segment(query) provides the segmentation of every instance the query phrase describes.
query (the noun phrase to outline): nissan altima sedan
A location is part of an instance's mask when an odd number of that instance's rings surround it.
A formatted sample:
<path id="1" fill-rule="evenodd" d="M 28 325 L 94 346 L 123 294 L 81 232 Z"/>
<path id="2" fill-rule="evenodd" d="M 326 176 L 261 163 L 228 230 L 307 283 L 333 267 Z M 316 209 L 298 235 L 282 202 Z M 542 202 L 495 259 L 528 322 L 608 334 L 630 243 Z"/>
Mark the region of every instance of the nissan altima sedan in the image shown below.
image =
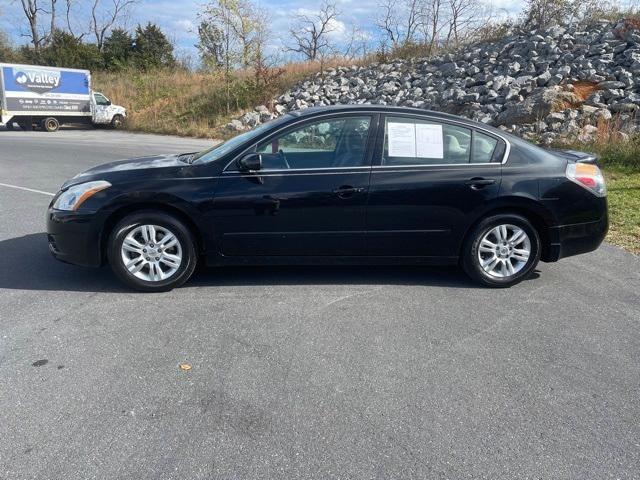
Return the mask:
<path id="1" fill-rule="evenodd" d="M 61 261 L 95 268 L 108 262 L 116 275 L 131 288 L 144 291 L 165 291 L 186 283 L 199 261 L 209 266 L 232 265 L 335 264 L 459 264 L 479 285 L 508 288 L 526 278 L 540 261 L 550 262 L 597 249 L 609 228 L 605 183 L 594 156 L 578 152 L 545 150 L 489 126 L 446 114 L 407 108 L 361 105 L 313 108 L 292 112 L 203 152 L 137 158 L 97 166 L 64 183 L 48 208 L 48 237 L 50 252 Z"/>

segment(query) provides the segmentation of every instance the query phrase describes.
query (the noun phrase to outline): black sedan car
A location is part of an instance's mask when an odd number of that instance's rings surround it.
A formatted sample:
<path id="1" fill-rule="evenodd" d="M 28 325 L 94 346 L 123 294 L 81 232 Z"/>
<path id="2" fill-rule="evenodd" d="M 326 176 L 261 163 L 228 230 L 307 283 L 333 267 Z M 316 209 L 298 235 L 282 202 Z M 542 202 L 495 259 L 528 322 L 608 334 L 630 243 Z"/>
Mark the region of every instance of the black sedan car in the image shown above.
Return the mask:
<path id="1" fill-rule="evenodd" d="M 203 152 L 136 158 L 95 167 L 65 182 L 48 209 L 48 237 L 50 250 L 58 260 L 95 268 L 107 262 L 127 285 L 142 291 L 165 291 L 187 282 L 198 261 L 207 265 L 344 264 L 460 264 L 471 277 L 486 286 L 505 287 L 516 284 L 532 272 L 539 260 L 552 262 L 568 256 L 592 251 L 601 244 L 608 228 L 605 182 L 593 156 L 577 152 L 545 150 L 494 128 L 451 115 L 407 108 L 362 105 L 314 108 L 292 112 Z"/>

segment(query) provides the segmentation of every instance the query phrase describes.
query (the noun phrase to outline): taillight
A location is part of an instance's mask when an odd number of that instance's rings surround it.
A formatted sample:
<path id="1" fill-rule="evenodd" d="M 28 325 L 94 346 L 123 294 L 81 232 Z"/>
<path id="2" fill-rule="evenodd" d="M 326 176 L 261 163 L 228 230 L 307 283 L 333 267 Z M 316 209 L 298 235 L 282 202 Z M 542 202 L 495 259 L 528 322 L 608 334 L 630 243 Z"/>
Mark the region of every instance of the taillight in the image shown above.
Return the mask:
<path id="1" fill-rule="evenodd" d="M 566 176 L 574 182 L 586 188 L 596 195 L 601 196 L 606 196 L 606 187 L 604 178 L 601 171 L 598 166 L 591 164 L 577 162 L 579 163 L 569 163 L 566 170 Z"/>

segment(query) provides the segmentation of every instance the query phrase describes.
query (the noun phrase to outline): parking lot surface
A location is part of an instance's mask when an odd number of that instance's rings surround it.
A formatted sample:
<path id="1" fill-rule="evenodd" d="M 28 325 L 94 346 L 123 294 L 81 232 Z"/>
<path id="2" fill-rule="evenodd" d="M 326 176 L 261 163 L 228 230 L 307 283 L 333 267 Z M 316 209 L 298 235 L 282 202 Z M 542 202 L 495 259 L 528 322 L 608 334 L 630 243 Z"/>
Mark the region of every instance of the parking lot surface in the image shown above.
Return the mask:
<path id="1" fill-rule="evenodd" d="M 125 290 L 107 268 L 95 270 L 60 264 L 49 255 L 44 233 L 45 213 L 50 197 L 64 180 L 98 163 L 136 155 L 199 150 L 211 144 L 206 141 L 97 130 L 0 133 L 0 479 L 108 479 L 441 478 L 632 479 L 640 473 L 640 258 L 606 244 L 595 253 L 540 266 L 534 277 L 509 290 L 478 289 L 456 268 L 358 267 L 225 268 L 201 270 L 182 288 L 164 294 L 139 294 Z M 178 369 L 180 362 L 193 366 L 188 372 Z"/>

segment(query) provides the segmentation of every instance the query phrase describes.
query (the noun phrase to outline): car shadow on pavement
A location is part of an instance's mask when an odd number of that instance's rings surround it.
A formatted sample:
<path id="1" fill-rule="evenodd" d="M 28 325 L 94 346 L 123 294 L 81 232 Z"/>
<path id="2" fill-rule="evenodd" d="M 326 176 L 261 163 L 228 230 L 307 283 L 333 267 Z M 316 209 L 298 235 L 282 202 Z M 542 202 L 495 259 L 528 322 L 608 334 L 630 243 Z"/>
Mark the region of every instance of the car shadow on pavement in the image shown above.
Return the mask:
<path id="1" fill-rule="evenodd" d="M 199 268 L 184 288 L 197 287 L 288 285 L 408 285 L 437 286 L 453 288 L 478 288 L 458 267 L 387 266 L 285 266 Z M 121 284 L 108 268 L 93 269 L 64 264 L 54 259 L 48 251 L 46 233 L 37 233 L 0 241 L 0 251 L 4 252 L 0 259 L 0 288 L 19 290 L 36 290 L 94 292 L 121 292 L 129 290 Z M 537 272 L 528 278 L 538 278 Z"/>
<path id="2" fill-rule="evenodd" d="M 107 268 L 98 269 L 78 267 L 60 262 L 54 259 L 49 251 L 46 233 L 38 233 L 2 240 L 0 242 L 0 248 L 6 249 L 6 255 L 0 256 L 0 288 L 22 290 L 74 291 L 83 292 L 121 292 L 126 290 L 111 273 Z"/>

